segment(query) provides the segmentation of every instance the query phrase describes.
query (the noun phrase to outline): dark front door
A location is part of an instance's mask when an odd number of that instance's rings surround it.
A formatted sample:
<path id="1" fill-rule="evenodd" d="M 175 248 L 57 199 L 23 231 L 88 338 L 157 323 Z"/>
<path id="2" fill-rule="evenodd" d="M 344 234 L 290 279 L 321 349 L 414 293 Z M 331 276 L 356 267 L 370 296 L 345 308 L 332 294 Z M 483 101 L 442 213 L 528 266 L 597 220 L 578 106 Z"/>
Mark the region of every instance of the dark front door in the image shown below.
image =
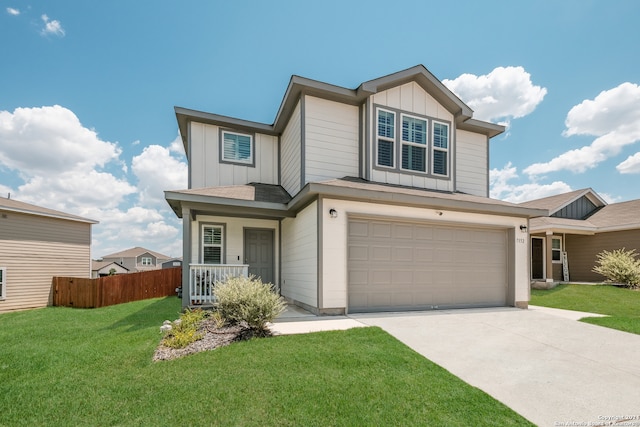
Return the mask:
<path id="1" fill-rule="evenodd" d="M 254 275 L 261 278 L 264 283 L 274 283 L 274 230 L 264 229 L 257 229 L 245 228 L 244 233 L 244 241 L 245 263 L 249 265 L 249 274 Z"/>
<path id="2" fill-rule="evenodd" d="M 544 262 L 543 239 L 537 238 L 531 238 L 531 269 L 532 279 L 544 279 Z"/>

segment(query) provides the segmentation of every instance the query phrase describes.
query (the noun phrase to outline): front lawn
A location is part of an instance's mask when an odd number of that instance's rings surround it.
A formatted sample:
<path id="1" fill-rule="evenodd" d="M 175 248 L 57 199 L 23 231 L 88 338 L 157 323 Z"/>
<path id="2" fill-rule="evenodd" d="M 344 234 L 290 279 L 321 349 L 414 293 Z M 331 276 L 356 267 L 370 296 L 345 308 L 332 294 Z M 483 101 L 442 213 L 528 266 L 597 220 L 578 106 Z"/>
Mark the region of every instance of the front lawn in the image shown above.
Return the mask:
<path id="1" fill-rule="evenodd" d="M 585 322 L 633 333 L 640 334 L 640 291 L 632 290 L 619 287 L 603 285 L 560 285 L 550 290 L 532 290 L 530 305 L 534 305 L 603 314 L 611 317 L 589 317 L 580 320 Z"/>
<path id="2" fill-rule="evenodd" d="M 176 319 L 180 306 L 178 298 L 170 297 L 95 309 L 52 308 L 0 315 L 0 425 L 171 425 L 321 426 L 404 425 L 532 425 L 524 419 L 480 390 L 470 386 L 440 367 L 425 359 L 378 328 L 358 328 L 350 330 L 252 340 L 171 361 L 152 362 L 152 356 L 160 338 L 159 327 L 165 319 Z"/>

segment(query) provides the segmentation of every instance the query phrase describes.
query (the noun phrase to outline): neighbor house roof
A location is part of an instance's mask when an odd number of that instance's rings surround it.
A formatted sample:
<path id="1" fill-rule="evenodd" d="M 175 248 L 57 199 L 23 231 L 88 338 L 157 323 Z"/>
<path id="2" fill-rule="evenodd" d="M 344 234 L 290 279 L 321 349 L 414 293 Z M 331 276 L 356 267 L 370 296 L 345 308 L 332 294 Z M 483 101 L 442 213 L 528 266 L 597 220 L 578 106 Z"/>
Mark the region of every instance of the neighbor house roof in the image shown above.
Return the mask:
<path id="1" fill-rule="evenodd" d="M 112 264 L 114 264 L 121 268 L 125 269 L 125 270 L 129 271 L 129 269 L 122 265 L 117 263 L 114 261 L 105 261 L 93 260 L 92 259 L 91 264 L 92 271 L 96 271 L 101 269 Z"/>
<path id="2" fill-rule="evenodd" d="M 530 231 L 551 231 L 560 233 L 589 234 L 594 234 L 598 232 L 617 231 L 640 228 L 640 199 L 617 203 L 607 204 L 598 196 L 601 208 L 584 220 L 549 217 L 532 218 L 530 222 Z M 550 209 L 551 213 L 556 212 L 584 195 L 597 195 L 592 189 L 586 189 L 521 204 L 521 206 L 555 206 Z M 590 197 L 591 202 L 595 200 Z"/>
<path id="3" fill-rule="evenodd" d="M 175 107 L 175 112 L 186 153 L 189 157 L 187 124 L 190 120 L 214 125 L 231 126 L 237 129 L 274 135 L 282 133 L 302 94 L 335 101 L 352 105 L 361 105 L 370 95 L 410 82 L 415 82 L 423 88 L 451 113 L 455 118 L 457 128 L 480 133 L 493 137 L 505 131 L 504 126 L 473 119 L 473 111 L 428 70 L 421 64 L 402 71 L 364 82 L 355 89 L 346 88 L 294 75 L 291 78 L 273 124 L 267 124 L 178 107 Z"/>
<path id="4" fill-rule="evenodd" d="M 166 255 L 141 247 L 136 247 L 128 249 L 122 251 L 103 256 L 102 258 L 132 258 L 148 253 L 159 259 L 170 259 L 170 257 Z"/>
<path id="5" fill-rule="evenodd" d="M 545 209 L 549 210 L 550 214 L 551 215 L 584 196 L 585 196 L 597 207 L 605 206 L 607 203 L 594 191 L 590 188 L 586 188 L 556 195 L 520 203 L 520 206 L 527 207 Z"/>
<path id="6" fill-rule="evenodd" d="M 488 198 L 461 193 L 419 189 L 396 185 L 374 183 L 358 178 L 347 177 L 340 179 L 307 183 L 293 199 L 280 186 L 274 186 L 266 193 L 256 192 L 257 184 L 205 188 L 165 192 L 165 197 L 176 214 L 182 218 L 182 204 L 186 205 L 194 212 L 211 212 L 212 207 L 216 214 L 235 215 L 249 214 L 258 217 L 274 217 L 279 218 L 292 217 L 301 209 L 319 196 L 401 205 L 482 213 L 511 215 L 529 218 L 549 214 L 546 210 L 522 207 L 516 204 Z M 265 193 L 267 197 L 258 196 Z"/>
<path id="7" fill-rule="evenodd" d="M 14 212 L 26 214 L 61 219 L 92 224 L 97 224 L 98 221 L 86 218 L 39 206 L 8 198 L 0 197 L 0 211 Z"/>

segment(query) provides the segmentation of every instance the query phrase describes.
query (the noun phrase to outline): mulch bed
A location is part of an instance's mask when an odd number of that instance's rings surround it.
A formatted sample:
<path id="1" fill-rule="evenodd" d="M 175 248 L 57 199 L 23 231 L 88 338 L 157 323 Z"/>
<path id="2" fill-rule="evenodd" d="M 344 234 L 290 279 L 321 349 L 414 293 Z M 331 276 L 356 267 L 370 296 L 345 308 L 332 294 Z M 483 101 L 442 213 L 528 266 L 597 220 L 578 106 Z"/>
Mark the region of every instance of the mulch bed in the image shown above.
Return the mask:
<path id="1" fill-rule="evenodd" d="M 220 347 L 225 346 L 238 341 L 248 340 L 257 337 L 264 337 L 271 336 L 269 331 L 259 333 L 242 325 L 216 327 L 215 322 L 209 319 L 204 319 L 201 323 L 198 331 L 203 333 L 203 338 L 194 342 L 183 348 L 176 349 L 164 346 L 161 341 L 154 354 L 153 361 L 170 360 L 205 351 L 213 350 Z"/>

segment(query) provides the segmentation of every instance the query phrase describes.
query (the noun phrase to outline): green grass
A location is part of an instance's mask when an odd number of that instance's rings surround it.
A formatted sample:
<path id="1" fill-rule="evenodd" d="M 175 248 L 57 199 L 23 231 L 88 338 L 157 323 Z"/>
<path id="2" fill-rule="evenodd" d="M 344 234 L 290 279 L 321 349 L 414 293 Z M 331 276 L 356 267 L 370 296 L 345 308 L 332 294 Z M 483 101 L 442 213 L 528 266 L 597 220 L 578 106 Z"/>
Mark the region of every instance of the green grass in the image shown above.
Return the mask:
<path id="1" fill-rule="evenodd" d="M 550 290 L 533 290 L 530 303 L 534 305 L 603 314 L 611 317 L 588 317 L 580 320 L 585 322 L 633 333 L 640 334 L 640 291 L 605 285 L 560 285 Z"/>
<path id="2" fill-rule="evenodd" d="M 253 340 L 171 361 L 151 362 L 152 355 L 161 337 L 159 327 L 164 319 L 176 319 L 180 307 L 178 299 L 171 297 L 137 302 L 91 310 L 52 308 L 0 315 L 0 425 L 151 425 L 330 426 L 397 425 L 531 425 L 524 419 L 480 390 L 470 386 L 440 367 L 425 359 L 377 327 Z"/>

